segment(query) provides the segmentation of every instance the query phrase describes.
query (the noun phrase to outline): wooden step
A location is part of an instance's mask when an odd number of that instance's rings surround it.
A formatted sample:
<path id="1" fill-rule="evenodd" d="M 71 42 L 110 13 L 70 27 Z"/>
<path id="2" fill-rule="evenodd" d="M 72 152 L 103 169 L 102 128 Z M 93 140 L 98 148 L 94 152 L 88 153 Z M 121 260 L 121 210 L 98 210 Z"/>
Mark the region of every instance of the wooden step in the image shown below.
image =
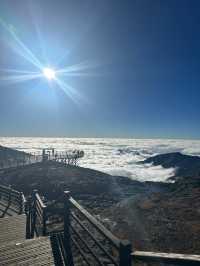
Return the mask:
<path id="1" fill-rule="evenodd" d="M 16 243 L 5 244 L 5 245 L 0 246 L 0 265 L 3 266 L 18 266 L 16 265 L 25 266 L 29 266 L 27 265 L 36 266 L 55 265 L 52 250 L 50 241 L 49 237 L 38 237 L 40 238 L 36 238 Z"/>

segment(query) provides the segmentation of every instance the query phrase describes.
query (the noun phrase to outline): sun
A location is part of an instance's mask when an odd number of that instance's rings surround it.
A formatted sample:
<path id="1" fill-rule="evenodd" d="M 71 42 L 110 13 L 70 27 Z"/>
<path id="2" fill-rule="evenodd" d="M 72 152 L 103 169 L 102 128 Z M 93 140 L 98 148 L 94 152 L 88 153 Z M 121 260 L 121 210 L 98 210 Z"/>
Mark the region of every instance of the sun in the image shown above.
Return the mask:
<path id="1" fill-rule="evenodd" d="M 54 69 L 46 67 L 46 68 L 43 69 L 43 75 L 44 75 L 46 79 L 51 80 L 55 79 L 56 77 L 56 73 Z"/>

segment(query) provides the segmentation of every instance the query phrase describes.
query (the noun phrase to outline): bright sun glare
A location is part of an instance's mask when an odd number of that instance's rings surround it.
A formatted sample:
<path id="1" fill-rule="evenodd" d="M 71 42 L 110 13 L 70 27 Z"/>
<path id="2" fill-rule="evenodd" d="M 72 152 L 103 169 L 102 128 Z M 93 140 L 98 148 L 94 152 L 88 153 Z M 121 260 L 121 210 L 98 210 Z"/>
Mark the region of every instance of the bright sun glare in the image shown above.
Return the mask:
<path id="1" fill-rule="evenodd" d="M 8 82 L 15 83 L 28 81 L 36 79 L 44 78 L 51 82 L 52 81 L 61 89 L 63 90 L 65 94 L 69 97 L 75 102 L 81 101 L 84 99 L 79 92 L 72 86 L 68 84 L 65 78 L 70 76 L 71 78 L 76 76 L 81 77 L 93 75 L 86 71 L 90 69 L 99 66 L 95 62 L 93 63 L 89 61 L 84 61 L 73 65 L 69 65 L 63 68 L 59 68 L 58 62 L 64 58 L 65 58 L 62 54 L 60 59 L 56 64 L 56 70 L 48 65 L 43 65 L 40 61 L 26 45 L 22 41 L 17 34 L 17 29 L 12 25 L 6 23 L 0 18 L 0 31 L 2 27 L 6 30 L 8 39 L 10 44 L 10 36 L 12 41 L 11 46 L 14 52 L 20 56 L 33 66 L 38 70 L 36 71 L 24 70 L 20 68 L 15 69 L 11 68 L 4 69 L 0 69 L 0 82 Z M 45 62 L 47 62 L 48 58 L 45 58 Z"/>
<path id="2" fill-rule="evenodd" d="M 55 72 L 52 68 L 44 68 L 43 70 L 43 74 L 48 80 L 52 80 L 55 79 L 55 75 L 56 77 Z"/>

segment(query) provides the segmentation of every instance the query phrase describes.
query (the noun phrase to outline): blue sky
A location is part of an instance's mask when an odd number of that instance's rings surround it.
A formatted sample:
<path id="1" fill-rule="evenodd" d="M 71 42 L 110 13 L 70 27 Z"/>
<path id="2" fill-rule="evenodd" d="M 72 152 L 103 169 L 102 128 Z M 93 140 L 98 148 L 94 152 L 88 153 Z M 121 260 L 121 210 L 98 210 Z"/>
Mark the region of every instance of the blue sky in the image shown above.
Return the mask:
<path id="1" fill-rule="evenodd" d="M 86 76 L 66 76 L 63 81 L 75 89 L 72 99 L 52 81 L 48 82 L 44 77 L 20 83 L 11 83 L 0 80 L 0 136 L 55 136 L 78 137 L 125 137 L 152 138 L 156 137 L 171 138 L 199 138 L 200 126 L 199 121 L 200 111 L 199 104 L 200 92 L 199 88 L 200 74 L 200 1 L 176 1 L 138 0 L 122 1 L 112 0 L 92 1 L 36 0 L 32 1 L 22 0 L 15 1 L 9 0 L 0 0 L 0 18 L 8 27 L 12 28 L 21 41 L 30 49 L 43 65 L 51 65 L 57 69 L 88 61 L 90 68 L 85 70 Z M 13 69 L 35 71 L 35 66 L 14 51 L 15 42 L 1 24 L 0 33 L 0 69 Z M 5 78 L 6 73 L 0 70 L 0 79 Z"/>

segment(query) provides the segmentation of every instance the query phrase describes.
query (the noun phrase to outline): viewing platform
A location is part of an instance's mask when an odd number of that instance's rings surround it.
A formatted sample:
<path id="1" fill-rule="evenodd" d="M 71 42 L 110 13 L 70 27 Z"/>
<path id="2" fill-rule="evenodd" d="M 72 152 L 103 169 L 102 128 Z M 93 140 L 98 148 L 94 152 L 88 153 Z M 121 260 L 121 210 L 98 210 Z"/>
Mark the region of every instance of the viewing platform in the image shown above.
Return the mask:
<path id="1" fill-rule="evenodd" d="M 0 170 L 7 169 L 14 167 L 18 167 L 32 164 L 40 162 L 53 161 L 59 162 L 64 164 L 65 165 L 74 165 L 74 166 L 78 165 L 78 161 L 82 158 L 84 157 L 84 151 L 82 150 L 75 150 L 57 151 L 53 148 L 44 148 L 39 151 L 36 153 L 27 153 L 9 148 L 0 146 Z"/>

